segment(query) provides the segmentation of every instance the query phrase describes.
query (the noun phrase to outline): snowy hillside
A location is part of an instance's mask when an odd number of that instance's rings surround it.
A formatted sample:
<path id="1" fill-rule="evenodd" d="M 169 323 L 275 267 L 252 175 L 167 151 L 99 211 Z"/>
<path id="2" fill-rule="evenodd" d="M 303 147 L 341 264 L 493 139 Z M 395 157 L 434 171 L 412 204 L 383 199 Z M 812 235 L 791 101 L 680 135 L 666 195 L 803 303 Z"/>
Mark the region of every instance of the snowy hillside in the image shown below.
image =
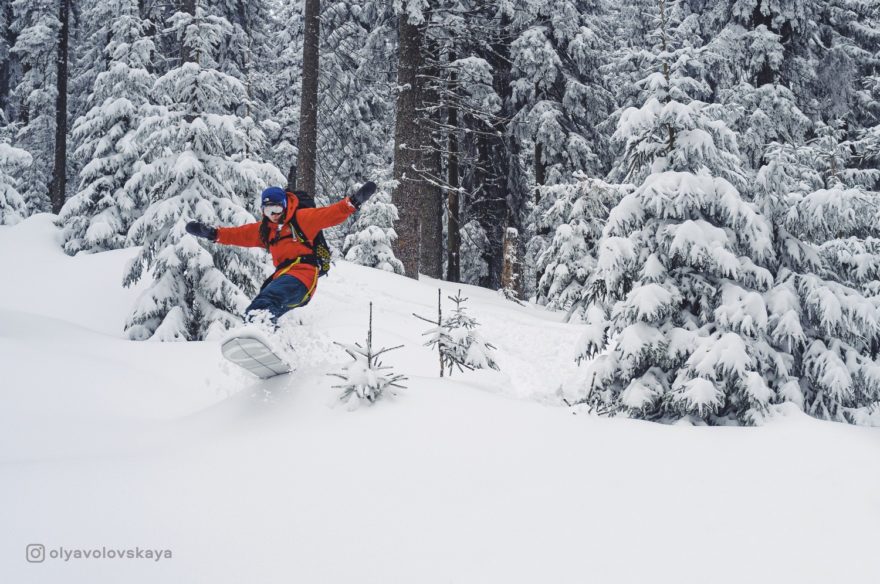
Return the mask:
<path id="1" fill-rule="evenodd" d="M 303 323 L 296 333 L 303 362 L 297 374 L 261 382 L 222 361 L 217 342 L 165 343 L 124 341 L 122 325 L 140 289 L 121 288 L 123 268 L 137 249 L 66 257 L 51 215 L 38 215 L 0 231 L 0 521 L 0 581 L 85 583 L 464 582 L 713 582 L 878 582 L 876 534 L 880 526 L 880 430 L 817 421 L 789 408 L 758 429 L 667 426 L 630 420 L 600 418 L 562 406 L 559 388 L 578 379 L 572 356 L 581 328 L 562 323 L 560 314 L 507 302 L 490 291 L 426 279 L 421 282 L 340 261 L 321 283 L 315 301 L 295 314 Z M 485 338 L 496 346 L 500 372 L 470 372 L 439 380 L 436 354 L 422 346 L 426 325 L 411 314 L 434 315 L 438 285 L 446 296 L 461 288 Z M 374 306 L 374 342 L 379 346 L 405 345 L 384 360 L 410 379 L 396 397 L 352 412 L 338 404 L 331 376 L 350 360 L 333 342 L 363 341 L 370 301 Z M 26 552 L 32 544 L 44 545 L 45 562 L 28 562 Z M 158 559 L 119 557 L 117 552 L 157 550 Z"/>

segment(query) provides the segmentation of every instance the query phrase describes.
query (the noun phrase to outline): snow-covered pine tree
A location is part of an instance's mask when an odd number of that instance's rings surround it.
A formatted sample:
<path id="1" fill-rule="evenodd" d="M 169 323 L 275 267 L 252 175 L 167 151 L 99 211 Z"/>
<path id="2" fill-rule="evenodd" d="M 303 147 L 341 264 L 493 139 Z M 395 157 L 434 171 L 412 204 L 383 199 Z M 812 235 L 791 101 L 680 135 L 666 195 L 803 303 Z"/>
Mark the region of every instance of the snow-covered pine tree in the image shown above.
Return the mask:
<path id="1" fill-rule="evenodd" d="M 871 13 L 859 23 L 859 29 L 867 38 L 873 48 L 866 51 L 861 60 L 862 76 L 858 82 L 853 111 L 859 113 L 862 119 L 861 130 L 867 130 L 866 138 L 873 140 L 875 148 L 874 153 L 878 156 L 874 163 L 880 166 L 880 64 L 880 20 L 880 5 L 875 5 Z"/>
<path id="2" fill-rule="evenodd" d="M 343 402 L 350 408 L 355 408 L 365 403 L 369 404 L 373 403 L 395 388 L 406 388 L 400 383 L 406 380 L 406 376 L 395 374 L 390 366 L 383 366 L 379 359 L 382 354 L 401 347 L 384 348 L 374 351 L 372 343 L 373 332 L 372 327 L 372 301 L 369 306 L 369 321 L 367 337 L 365 347 L 357 343 L 350 345 L 339 344 L 354 360 L 340 373 L 333 373 L 329 374 L 344 380 L 341 384 L 332 386 L 343 390 L 339 398 Z"/>
<path id="3" fill-rule="evenodd" d="M 880 68 L 878 64 L 880 60 L 880 5 L 875 4 L 863 19 L 857 20 L 853 23 L 853 28 L 858 28 L 859 32 L 864 36 L 869 48 L 865 52 L 861 59 L 862 77 L 857 83 L 855 104 L 853 110 L 860 113 L 864 120 L 862 127 L 871 128 L 880 123 Z"/>
<path id="4" fill-rule="evenodd" d="M 805 33 L 813 58 L 809 66 L 816 71 L 814 84 L 811 88 L 815 107 L 815 117 L 826 123 L 839 119 L 845 121 L 845 127 L 856 131 L 870 122 L 871 112 L 862 109 L 861 92 L 864 76 L 876 74 L 877 68 L 876 58 L 880 44 L 880 5 L 875 2 L 864 2 L 857 0 L 828 0 L 818 2 L 818 27 L 805 29 Z M 855 134 L 847 136 L 853 138 Z"/>
<path id="5" fill-rule="evenodd" d="M 456 295 L 447 297 L 457 305 L 451 315 L 441 318 L 438 326 L 424 333 L 430 337 L 425 346 L 438 348 L 443 369 L 452 373 L 454 367 L 460 371 L 491 368 L 497 370 L 499 369 L 494 356 L 495 347 L 483 339 L 478 330 L 479 324 L 477 320 L 466 313 L 465 303 L 467 298 L 462 297 L 460 289 Z"/>
<path id="6" fill-rule="evenodd" d="M 343 250 L 346 260 L 361 265 L 377 268 L 399 274 L 403 274 L 403 265 L 395 258 L 391 245 L 396 237 L 393 224 L 397 217 L 397 211 L 391 200 L 390 192 L 382 188 L 365 203 L 356 216 L 345 239 Z"/>
<path id="7" fill-rule="evenodd" d="M 27 216 L 27 210 L 25 202 L 18 190 L 18 174 L 32 163 L 32 157 L 25 151 L 0 140 L 0 225 L 14 225 Z"/>
<path id="8" fill-rule="evenodd" d="M 575 174 L 576 182 L 572 184 L 562 184 L 542 188 L 542 196 L 553 202 L 542 218 L 539 227 L 555 228 L 551 241 L 537 259 L 537 270 L 542 276 L 538 284 L 538 301 L 552 308 L 570 311 L 570 317 L 580 320 L 583 316 L 581 312 L 587 295 L 587 281 L 596 267 L 597 245 L 610 210 L 632 188 L 612 184 L 580 174 Z"/>
<path id="9" fill-rule="evenodd" d="M 624 110 L 615 137 L 626 145 L 622 167 L 639 187 L 612 210 L 601 241 L 597 267 L 590 282 L 592 298 L 598 303 L 588 309 L 589 329 L 582 342 L 582 357 L 596 356 L 587 364 L 583 401 L 598 410 L 662 421 L 683 418 L 702 423 L 758 423 L 770 405 L 784 398 L 780 386 L 790 380 L 788 363 L 768 344 L 768 310 L 761 293 L 772 285 L 772 273 L 764 266 L 773 260 L 772 227 L 736 188 L 744 182 L 734 135 L 724 124 L 708 115 L 705 104 L 693 98 L 706 92 L 707 86 L 690 74 L 701 70 L 704 53 L 692 34 L 694 20 L 683 17 L 678 2 L 656 0 L 656 41 L 652 71 L 641 83 L 645 100 L 642 107 Z"/>
<path id="10" fill-rule="evenodd" d="M 706 40 L 705 76 L 717 94 L 716 102 L 724 106 L 720 111 L 725 121 L 738 136 L 740 151 L 749 168 L 756 170 L 768 144 L 774 141 L 801 143 L 811 128 L 811 121 L 803 112 L 791 87 L 792 76 L 802 76 L 797 72 L 803 68 L 807 56 L 801 40 L 815 17 L 815 2 L 809 0 L 800 11 L 793 1 L 747 5 L 735 0 L 712 1 L 698 0 L 692 8 L 700 21 L 700 32 Z M 812 70 L 802 72 L 812 77 Z"/>
<path id="11" fill-rule="evenodd" d="M 864 90 L 861 94 L 863 106 L 863 111 L 870 112 L 871 118 L 869 122 L 862 132 L 858 145 L 858 150 L 862 157 L 863 164 L 869 167 L 880 168 L 880 66 L 875 74 L 865 77 L 863 81 Z M 880 63 L 880 49 L 879 47 L 874 61 Z M 877 26 L 880 28 L 880 21 Z"/>
<path id="12" fill-rule="evenodd" d="M 604 0 L 567 0 L 563 2 L 539 1 L 524 2 L 524 9 L 516 12 L 517 29 L 521 31 L 511 48 L 513 61 L 513 99 L 517 109 L 510 126 L 528 160 L 535 189 L 535 198 L 529 197 L 531 212 L 528 222 L 525 269 L 527 282 L 536 280 L 538 300 L 547 301 L 540 282 L 546 279 L 541 259 L 560 224 L 547 221 L 555 215 L 549 211 L 555 204 L 555 191 L 541 186 L 575 183 L 573 173 L 584 172 L 592 176 L 604 176 L 611 164 L 610 138 L 613 128 L 608 119 L 615 108 L 614 97 L 607 83 L 610 77 L 601 71 L 609 59 L 611 46 L 610 5 Z"/>
<path id="13" fill-rule="evenodd" d="M 382 182 L 389 174 L 393 159 L 394 97 L 395 77 L 393 64 L 396 50 L 393 12 L 390 4 L 380 1 L 336 0 L 322 3 L 318 123 L 317 156 L 317 190 L 320 199 L 331 199 L 354 190 L 366 179 Z M 325 232 L 330 245 L 346 254 L 350 246 L 349 237 L 366 225 L 358 218 L 359 228 L 349 221 Z M 375 260 L 365 257 L 361 260 L 370 265 Z M 380 226 L 385 229 L 386 221 L 382 218 Z M 368 236 L 373 239 L 380 234 L 376 232 Z"/>
<path id="14" fill-rule="evenodd" d="M 152 272 L 152 283 L 139 298 L 125 328 L 132 339 L 184 340 L 199 339 L 235 324 L 265 266 L 262 254 L 247 249 L 203 244 L 184 232 L 186 221 L 197 220 L 212 225 L 237 225 L 254 220 L 247 210 L 249 196 L 254 197 L 268 184 L 284 184 L 284 177 L 273 165 L 261 162 L 255 154 L 261 151 L 260 134 L 249 119 L 232 113 L 246 100 L 245 88 L 238 80 L 217 70 L 215 56 L 217 48 L 232 28 L 225 19 L 210 14 L 197 4 L 194 14 L 179 12 L 170 18 L 168 33 L 177 34 L 185 59 L 155 82 L 152 95 L 159 105 L 155 111 L 141 120 L 135 139 L 146 146 L 145 160 L 124 187 L 134 198 L 151 201 L 148 208 L 129 230 L 129 242 L 143 247 L 128 269 L 123 282 L 128 285 L 141 279 L 145 269 Z"/>
<path id="15" fill-rule="evenodd" d="M 607 6 L 608 50 L 601 73 L 605 79 L 606 86 L 612 92 L 615 109 L 608 118 L 607 123 L 611 128 L 612 134 L 623 110 L 628 107 L 639 107 L 642 103 L 642 93 L 637 83 L 642 79 L 652 57 L 653 36 L 656 31 L 653 15 L 656 11 L 655 0 L 629 0 L 625 2 L 609 2 Z M 617 160 L 616 149 L 612 148 L 610 159 L 605 163 L 612 165 Z"/>
<path id="16" fill-rule="evenodd" d="M 461 240 L 461 261 L 460 274 L 462 283 L 478 285 L 480 281 L 488 275 L 488 264 L 484 258 L 486 251 L 490 246 L 489 237 L 476 219 L 467 222 L 460 228 Z"/>
<path id="17" fill-rule="evenodd" d="M 211 13 L 225 19 L 233 26 L 231 32 L 218 47 L 217 56 L 218 69 L 240 81 L 244 85 L 247 99 L 241 106 L 243 111 L 237 113 L 258 120 L 264 120 L 268 114 L 267 101 L 273 90 L 273 77 L 279 74 L 278 65 L 274 58 L 277 54 L 276 47 L 286 39 L 280 23 L 276 18 L 279 3 L 275 0 L 213 0 Z"/>
<path id="18" fill-rule="evenodd" d="M 22 73 L 14 90 L 15 108 L 18 131 L 13 141 L 13 145 L 29 152 L 33 158 L 33 163 L 24 170 L 18 188 L 26 203 L 28 214 L 51 210 L 48 188 L 51 181 L 54 156 L 55 130 L 56 74 L 57 45 L 60 25 L 56 0 L 12 0 L 13 18 L 12 27 L 17 33 L 16 43 L 11 50 L 17 57 Z"/>
<path id="19" fill-rule="evenodd" d="M 281 2 L 276 11 L 276 28 L 270 36 L 271 40 L 266 48 L 266 58 L 270 60 L 272 73 L 269 79 L 267 102 L 269 118 L 263 121 L 262 126 L 266 129 L 267 139 L 267 158 L 285 173 L 296 163 L 299 128 L 300 98 L 301 87 L 303 34 L 303 1 Z"/>
<path id="20" fill-rule="evenodd" d="M 572 182 L 572 172 L 581 171 L 594 176 L 604 174 L 608 167 L 610 130 L 602 126 L 613 109 L 613 98 L 600 71 L 608 51 L 608 33 L 605 19 L 608 8 L 605 0 L 569 0 L 550 2 L 543 0 L 528 0 L 516 15 L 517 23 L 522 30 L 512 45 L 514 99 L 519 109 L 512 121 L 514 133 L 532 155 L 536 184 L 540 186 Z"/>
<path id="21" fill-rule="evenodd" d="M 716 103 L 724 104 L 725 120 L 740 137 L 740 147 L 751 169 L 756 170 L 762 165 L 761 158 L 767 145 L 772 142 L 799 144 L 812 135 L 812 124 L 820 120 L 828 124 L 839 118 L 845 120 L 852 139 L 865 123 L 867 111 L 862 79 L 874 69 L 872 62 L 880 37 L 875 25 L 878 9 L 870 3 L 847 0 L 779 0 L 771 2 L 742 2 L 738 0 L 690 0 L 687 5 L 700 19 L 699 33 L 707 43 L 706 75 L 716 95 Z"/>
<path id="22" fill-rule="evenodd" d="M 336 0 L 324 3 L 321 16 L 322 36 L 319 120 L 321 129 L 318 140 L 318 167 L 323 170 L 318 177 L 319 191 L 328 196 L 351 192 L 368 177 L 375 177 L 389 168 L 392 162 L 393 94 L 395 79 L 392 69 L 394 45 L 388 39 L 394 36 L 391 8 L 387 3 L 372 0 L 367 1 Z"/>
<path id="23" fill-rule="evenodd" d="M 90 100 L 99 74 L 106 72 L 111 62 L 106 48 L 110 42 L 116 14 L 114 10 L 123 8 L 118 0 L 105 1 L 101 0 L 81 0 L 73 4 L 75 26 L 71 27 L 69 92 L 68 111 L 71 121 L 75 121 L 86 114 L 95 104 Z M 74 176 L 78 175 L 83 165 L 82 161 L 72 156 L 70 160 Z M 71 136 L 69 147 L 74 153 L 79 144 L 75 137 Z M 70 185 L 74 193 L 78 185 L 74 183 Z M 138 10 L 137 17 L 141 16 Z M 150 25 L 148 20 L 145 25 Z"/>
<path id="24" fill-rule="evenodd" d="M 766 156 L 767 163 L 758 174 L 758 201 L 775 226 L 774 244 L 778 261 L 774 287 L 765 295 L 772 314 L 768 326 L 773 343 L 791 364 L 791 374 L 800 381 L 787 383 L 785 390 L 788 398 L 799 404 L 809 413 L 821 418 L 869 424 L 869 413 L 880 408 L 880 374 L 876 362 L 880 341 L 880 299 L 877 281 L 880 276 L 880 193 L 867 190 L 864 185 L 874 173 L 847 168 L 850 147 L 839 148 L 835 129 L 826 127 L 818 139 L 805 146 L 771 145 Z"/>
<path id="25" fill-rule="evenodd" d="M 96 76 L 89 100 L 90 110 L 74 122 L 72 136 L 78 146 L 75 153 L 82 165 L 79 186 L 74 196 L 67 200 L 59 215 L 58 224 L 63 230 L 65 252 L 72 255 L 82 251 L 103 251 L 124 246 L 129 228 L 143 210 L 146 200 L 137 200 L 123 187 L 133 174 L 135 165 L 140 159 L 143 148 L 133 137 L 146 109 L 155 78 L 149 71 L 153 59 L 154 47 L 152 40 L 145 36 L 146 23 L 139 17 L 139 9 L 137 0 L 110 0 L 91 5 L 91 10 L 85 17 L 90 21 L 105 22 L 107 30 L 98 37 L 110 39 L 101 56 L 107 61 L 106 68 Z"/>

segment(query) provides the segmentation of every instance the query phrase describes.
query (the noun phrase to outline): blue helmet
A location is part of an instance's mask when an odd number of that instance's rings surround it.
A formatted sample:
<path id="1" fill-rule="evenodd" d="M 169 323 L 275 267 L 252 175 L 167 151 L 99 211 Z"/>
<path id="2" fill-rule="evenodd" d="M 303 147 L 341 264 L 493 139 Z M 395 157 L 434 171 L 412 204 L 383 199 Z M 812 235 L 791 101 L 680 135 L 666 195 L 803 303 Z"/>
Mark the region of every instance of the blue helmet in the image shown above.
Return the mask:
<path id="1" fill-rule="evenodd" d="M 261 205 L 264 206 L 271 204 L 280 204 L 286 211 L 287 205 L 287 193 L 282 187 L 272 186 L 274 187 L 269 187 L 263 190 L 261 197 Z"/>

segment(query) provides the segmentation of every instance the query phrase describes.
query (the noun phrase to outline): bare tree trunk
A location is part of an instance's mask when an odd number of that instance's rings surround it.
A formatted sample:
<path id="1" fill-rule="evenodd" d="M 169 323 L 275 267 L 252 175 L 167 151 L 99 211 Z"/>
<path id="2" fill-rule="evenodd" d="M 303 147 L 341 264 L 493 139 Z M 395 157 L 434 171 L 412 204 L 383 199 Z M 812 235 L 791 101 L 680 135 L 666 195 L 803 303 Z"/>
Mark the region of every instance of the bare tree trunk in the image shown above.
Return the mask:
<path id="1" fill-rule="evenodd" d="M 451 128 L 448 137 L 447 179 L 450 189 L 447 198 L 447 273 L 446 280 L 453 282 L 461 282 L 460 267 L 460 250 L 461 246 L 459 189 L 460 185 L 458 154 L 459 147 L 457 131 L 458 121 L 458 112 L 456 107 L 448 106 L 448 124 Z M 451 77 L 451 83 L 454 84 L 456 80 L 454 73 Z M 455 55 L 450 55 L 450 62 L 455 59 Z"/>
<path id="2" fill-rule="evenodd" d="M 11 86 L 14 54 L 8 54 L 6 60 L 0 64 L 0 113 L 4 113 L 10 101 L 11 95 Z M 12 2 L 5 2 L 0 9 L 2 14 L 1 18 L 7 23 L 6 27 L 0 31 L 3 36 L 2 40 L 9 49 L 15 45 L 17 35 L 9 24 L 13 21 Z"/>
<path id="3" fill-rule="evenodd" d="M 546 166 L 543 160 L 543 145 L 536 139 L 534 147 L 534 169 L 536 186 L 535 187 L 535 202 L 536 204 L 540 202 L 540 187 L 544 185 L 546 180 Z"/>
<path id="4" fill-rule="evenodd" d="M 421 66 L 421 47 L 423 31 L 420 26 L 409 22 L 407 14 L 403 12 L 399 17 L 399 52 L 397 109 L 395 130 L 394 175 L 397 185 L 393 192 L 392 199 L 398 210 L 399 218 L 395 225 L 398 237 L 393 246 L 395 255 L 403 263 L 405 275 L 418 280 L 420 257 L 420 220 L 423 183 L 418 174 L 417 167 L 421 157 L 421 132 L 418 126 L 418 108 L 420 100 L 417 77 Z"/>
<path id="5" fill-rule="evenodd" d="M 442 162 L 439 143 L 434 140 L 434 132 L 435 120 L 430 119 L 432 115 L 430 109 L 436 109 L 440 97 L 435 85 L 438 77 L 436 46 L 429 46 L 427 65 L 423 54 L 423 63 L 424 75 L 419 75 L 420 109 L 423 113 L 423 118 L 420 123 L 422 130 L 421 140 L 423 156 L 421 164 L 426 178 L 422 197 L 420 253 L 420 272 L 432 278 L 442 279 L 443 243 L 443 226 L 442 221 L 443 199 L 443 189 L 438 185 L 442 171 Z"/>
<path id="6" fill-rule="evenodd" d="M 430 184 L 425 184 L 422 203 L 420 253 L 420 271 L 430 277 L 440 279 L 443 275 L 443 191 L 441 187 Z M 427 142 L 429 146 L 425 159 L 427 171 L 437 180 L 442 172 L 442 162 L 439 147 L 430 137 Z"/>
<path id="7" fill-rule="evenodd" d="M 501 279 L 501 286 L 505 293 L 512 294 L 518 299 L 521 293 L 522 287 L 521 269 L 519 257 L 519 234 L 516 228 L 508 227 L 505 232 L 502 274 Z"/>
<path id="8" fill-rule="evenodd" d="M 304 0 L 304 26 L 302 86 L 297 165 L 297 188 L 305 191 L 314 196 L 316 183 L 317 119 L 318 101 L 319 53 L 319 32 L 320 0 Z"/>
<path id="9" fill-rule="evenodd" d="M 69 0 L 59 0 L 59 20 L 61 24 L 57 53 L 57 67 L 56 84 L 57 88 L 56 105 L 56 120 L 53 175 L 50 186 L 50 199 L 53 213 L 59 213 L 64 204 L 66 196 L 66 174 L 67 158 L 66 154 L 67 138 L 68 65 L 69 16 L 70 8 Z"/>

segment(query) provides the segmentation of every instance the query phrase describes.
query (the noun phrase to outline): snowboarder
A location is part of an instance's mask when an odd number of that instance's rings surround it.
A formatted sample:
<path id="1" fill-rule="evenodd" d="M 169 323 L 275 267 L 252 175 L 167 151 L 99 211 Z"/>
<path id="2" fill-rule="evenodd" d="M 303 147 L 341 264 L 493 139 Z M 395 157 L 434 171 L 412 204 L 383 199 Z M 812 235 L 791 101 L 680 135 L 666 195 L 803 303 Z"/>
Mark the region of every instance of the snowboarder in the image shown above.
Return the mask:
<path id="1" fill-rule="evenodd" d="M 302 208 L 296 195 L 279 187 L 268 187 L 261 194 L 262 220 L 237 227 L 213 227 L 194 221 L 186 225 L 186 232 L 221 244 L 248 247 L 263 247 L 269 251 L 276 269 L 244 312 L 246 321 L 258 320 L 265 310 L 272 325 L 276 324 L 279 317 L 293 308 L 306 305 L 314 296 L 319 274 L 319 260 L 315 253 L 314 240 L 320 230 L 342 223 L 373 195 L 376 189 L 376 184 L 368 180 L 355 194 L 329 206 L 316 208 Z"/>

